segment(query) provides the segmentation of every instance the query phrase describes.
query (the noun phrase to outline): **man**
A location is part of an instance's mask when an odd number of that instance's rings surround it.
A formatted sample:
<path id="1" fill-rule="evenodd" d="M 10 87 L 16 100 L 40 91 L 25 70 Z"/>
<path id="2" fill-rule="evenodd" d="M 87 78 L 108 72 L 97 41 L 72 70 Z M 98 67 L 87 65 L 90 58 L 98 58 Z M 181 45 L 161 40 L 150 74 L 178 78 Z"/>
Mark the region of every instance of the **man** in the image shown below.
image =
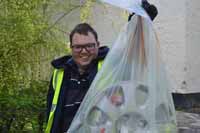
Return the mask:
<path id="1" fill-rule="evenodd" d="M 100 47 L 100 45 L 96 31 L 89 25 L 86 23 L 81 23 L 76 26 L 72 31 L 70 35 L 70 47 L 72 51 L 72 56 L 65 56 L 58 59 L 52 61 L 52 64 L 55 69 L 52 77 L 50 86 L 48 94 L 47 105 L 47 111 L 48 121 L 47 125 L 46 132 L 58 133 L 62 133 L 67 131 L 80 105 L 80 104 L 88 90 L 105 57 L 109 51 L 108 47 Z"/>
<path id="2" fill-rule="evenodd" d="M 72 56 L 65 56 L 53 61 L 52 64 L 55 69 L 63 71 L 63 79 L 60 88 L 59 96 L 57 98 L 57 104 L 55 109 L 52 123 L 49 131 L 59 133 L 65 132 L 68 128 L 79 106 L 91 84 L 98 70 L 98 64 L 101 64 L 106 55 L 108 51 L 108 47 L 99 47 L 99 43 L 97 34 L 95 30 L 91 26 L 86 23 L 81 23 L 75 27 L 72 31 L 70 35 L 70 46 L 72 50 Z M 50 108 L 52 112 L 53 108 L 52 104 L 53 99 L 55 92 L 55 88 L 52 83 L 49 90 L 48 95 L 48 116 L 49 116 Z M 53 75 L 51 82 L 55 79 Z M 47 123 L 49 124 L 50 119 Z M 47 125 L 47 129 L 48 127 L 50 125 Z"/>

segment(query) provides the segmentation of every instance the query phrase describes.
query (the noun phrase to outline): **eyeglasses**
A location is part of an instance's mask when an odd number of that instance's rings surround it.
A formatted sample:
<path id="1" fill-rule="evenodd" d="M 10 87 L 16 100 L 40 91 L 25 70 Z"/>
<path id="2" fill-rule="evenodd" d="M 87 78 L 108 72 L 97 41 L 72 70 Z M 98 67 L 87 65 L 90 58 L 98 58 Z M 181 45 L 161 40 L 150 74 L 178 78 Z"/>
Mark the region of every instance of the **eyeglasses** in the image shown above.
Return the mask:
<path id="1" fill-rule="evenodd" d="M 79 45 L 77 44 L 71 45 L 72 50 L 75 52 L 80 52 L 84 49 L 83 48 L 88 52 L 93 51 L 95 48 L 95 43 L 87 43 L 89 44 Z"/>

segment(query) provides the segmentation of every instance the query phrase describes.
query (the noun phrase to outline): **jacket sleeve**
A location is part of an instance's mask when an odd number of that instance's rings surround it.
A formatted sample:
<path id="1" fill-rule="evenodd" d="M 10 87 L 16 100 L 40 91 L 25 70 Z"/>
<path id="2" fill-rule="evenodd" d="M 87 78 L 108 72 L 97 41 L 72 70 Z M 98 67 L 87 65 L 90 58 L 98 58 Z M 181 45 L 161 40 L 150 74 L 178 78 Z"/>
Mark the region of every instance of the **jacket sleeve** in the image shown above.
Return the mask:
<path id="1" fill-rule="evenodd" d="M 50 81 L 49 88 L 47 96 L 47 110 L 46 114 L 47 112 L 47 117 L 46 121 L 48 121 L 49 116 L 51 108 L 52 102 L 54 95 L 54 91 L 52 83 L 53 76 L 52 76 Z"/>

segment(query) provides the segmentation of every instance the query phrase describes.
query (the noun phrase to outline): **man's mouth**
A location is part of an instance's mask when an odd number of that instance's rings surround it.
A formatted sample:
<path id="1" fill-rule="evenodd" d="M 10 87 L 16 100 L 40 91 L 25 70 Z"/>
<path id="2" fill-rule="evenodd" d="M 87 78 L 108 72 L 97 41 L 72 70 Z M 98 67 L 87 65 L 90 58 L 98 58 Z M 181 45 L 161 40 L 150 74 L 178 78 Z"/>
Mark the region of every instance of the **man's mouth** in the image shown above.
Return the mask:
<path id="1" fill-rule="evenodd" d="M 83 56 L 79 59 L 86 60 L 90 59 L 89 58 L 89 56 Z"/>
<path id="2" fill-rule="evenodd" d="M 80 58 L 88 58 L 88 56 L 83 56 Z"/>

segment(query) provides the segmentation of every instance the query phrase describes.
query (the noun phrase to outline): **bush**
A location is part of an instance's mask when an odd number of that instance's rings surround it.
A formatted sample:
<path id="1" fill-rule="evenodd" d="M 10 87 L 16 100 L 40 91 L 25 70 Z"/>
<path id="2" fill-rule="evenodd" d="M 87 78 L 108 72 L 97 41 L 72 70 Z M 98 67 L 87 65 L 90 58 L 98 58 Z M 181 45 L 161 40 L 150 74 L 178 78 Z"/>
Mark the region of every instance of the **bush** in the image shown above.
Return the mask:
<path id="1" fill-rule="evenodd" d="M 39 132 L 43 132 L 44 128 L 46 103 L 46 97 L 48 85 L 48 82 L 44 81 L 31 81 L 30 87 L 21 89 L 22 88 L 16 88 L 16 92 L 1 92 L 0 95 L 0 132 L 17 132 L 28 131 Z"/>

